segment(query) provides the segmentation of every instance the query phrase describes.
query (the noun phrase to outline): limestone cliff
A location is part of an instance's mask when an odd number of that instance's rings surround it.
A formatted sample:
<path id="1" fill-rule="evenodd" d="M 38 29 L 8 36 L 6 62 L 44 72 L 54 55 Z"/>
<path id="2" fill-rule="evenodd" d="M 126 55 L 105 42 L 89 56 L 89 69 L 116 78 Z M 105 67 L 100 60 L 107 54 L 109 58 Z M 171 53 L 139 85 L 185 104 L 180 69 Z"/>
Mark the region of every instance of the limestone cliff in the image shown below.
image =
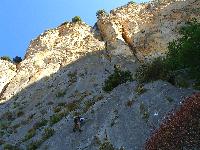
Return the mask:
<path id="1" fill-rule="evenodd" d="M 99 20 L 97 22 L 100 31 L 105 40 L 113 47 L 122 51 L 126 49 L 123 45 L 128 45 L 140 60 L 150 59 L 153 57 L 157 57 L 164 54 L 167 50 L 167 46 L 169 42 L 170 42 L 178 37 L 178 29 L 194 17 L 200 20 L 199 6 L 200 4 L 198 0 L 181 0 L 174 2 L 171 0 L 164 1 L 160 5 L 155 2 L 140 4 L 130 3 L 125 6 L 120 7 L 116 9 L 112 10 L 110 14 L 106 14 L 104 13 L 99 16 Z"/>
<path id="2" fill-rule="evenodd" d="M 113 71 L 116 64 L 120 66 L 122 70 L 128 70 L 134 73 L 141 61 L 145 61 L 166 54 L 168 43 L 179 36 L 177 30 L 193 17 L 200 19 L 200 0 L 175 1 L 167 0 L 161 4 L 153 3 L 135 4 L 131 3 L 113 10 L 108 14 L 104 13 L 99 16 L 95 27 L 92 28 L 83 22 L 66 22 L 55 28 L 46 31 L 30 42 L 24 60 L 16 66 L 16 65 L 6 61 L 0 60 L 0 148 L 3 149 L 3 144 L 7 143 L 15 145 L 21 149 L 31 149 L 74 150 L 78 149 L 85 150 L 97 150 L 107 135 L 112 144 L 117 148 L 123 147 L 127 150 L 134 150 L 143 149 L 146 138 L 148 138 L 153 130 L 158 127 L 160 123 L 169 111 L 178 107 L 185 96 L 193 94 L 194 90 L 188 89 L 181 89 L 174 87 L 168 83 L 160 81 L 144 85 L 145 93 L 138 92 L 136 81 L 121 85 L 109 93 L 105 93 L 102 89 L 104 82 Z M 73 118 L 77 113 L 87 118 L 82 133 L 72 133 Z M 148 115 L 148 120 L 143 116 L 144 110 Z"/>

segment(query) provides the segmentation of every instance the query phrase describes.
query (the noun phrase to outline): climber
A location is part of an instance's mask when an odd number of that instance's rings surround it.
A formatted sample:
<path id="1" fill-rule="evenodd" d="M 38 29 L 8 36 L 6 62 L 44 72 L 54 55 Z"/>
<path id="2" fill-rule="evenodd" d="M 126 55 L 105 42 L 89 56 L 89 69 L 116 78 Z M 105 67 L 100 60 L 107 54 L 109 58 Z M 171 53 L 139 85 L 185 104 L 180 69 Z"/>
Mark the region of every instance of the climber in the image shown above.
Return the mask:
<path id="1" fill-rule="evenodd" d="M 74 117 L 74 126 L 73 130 L 74 132 L 78 129 L 79 132 L 83 131 L 81 129 L 81 125 L 85 119 L 85 118 L 79 116 L 75 116 L 77 117 Z"/>

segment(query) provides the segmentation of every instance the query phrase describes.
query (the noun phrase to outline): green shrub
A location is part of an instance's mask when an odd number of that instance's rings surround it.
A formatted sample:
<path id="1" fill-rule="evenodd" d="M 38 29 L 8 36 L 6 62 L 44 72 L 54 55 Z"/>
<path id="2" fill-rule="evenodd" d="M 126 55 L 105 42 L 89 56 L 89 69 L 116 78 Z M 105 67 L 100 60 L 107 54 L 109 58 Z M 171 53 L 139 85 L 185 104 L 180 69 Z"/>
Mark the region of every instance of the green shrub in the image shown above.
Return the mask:
<path id="1" fill-rule="evenodd" d="M 168 50 L 169 48 L 166 58 L 158 58 L 153 61 L 150 63 L 146 63 L 140 66 L 136 71 L 136 80 L 142 83 L 157 80 L 159 79 L 167 81 L 175 85 L 175 84 L 182 87 L 188 87 L 189 85 L 185 79 L 177 78 L 177 82 L 175 77 L 178 76 L 178 71 L 183 69 L 187 71 L 190 77 L 197 80 L 198 83 L 200 80 L 200 49 L 199 51 L 200 43 L 200 23 L 199 23 L 194 19 L 185 26 L 180 29 L 180 34 L 182 34 L 182 37 L 169 43 Z"/>
<path id="2" fill-rule="evenodd" d="M 190 85 L 187 79 L 184 78 L 179 76 L 180 77 L 177 77 L 175 81 L 177 86 L 180 87 L 184 88 L 188 88 Z"/>
<path id="3" fill-rule="evenodd" d="M 193 88 L 197 90 L 200 90 L 200 81 L 197 82 L 193 84 Z"/>
<path id="4" fill-rule="evenodd" d="M 9 56 L 3 56 L 1 57 L 0 58 L 0 59 L 5 60 L 11 62 L 11 60 Z"/>
<path id="5" fill-rule="evenodd" d="M 79 17 L 81 16 L 76 16 L 72 18 L 72 22 L 76 23 L 77 22 L 82 22 L 81 18 Z"/>
<path id="6" fill-rule="evenodd" d="M 167 55 L 167 59 L 166 60 L 169 67 L 173 70 L 188 68 L 190 73 L 191 77 L 195 78 L 198 80 L 200 80 L 200 35 L 200 23 L 198 23 L 194 18 L 192 21 L 187 23 L 187 25 L 181 28 L 180 33 L 181 35 L 182 33 L 182 37 L 170 43 L 168 47 L 169 51 Z"/>
<path id="7" fill-rule="evenodd" d="M 106 81 L 105 81 L 103 89 L 105 92 L 109 92 L 113 90 L 116 87 L 121 84 L 125 83 L 129 81 L 133 81 L 132 75 L 131 72 L 127 71 L 123 71 L 116 67 L 115 66 L 114 73 L 110 75 Z"/>
<path id="8" fill-rule="evenodd" d="M 161 79 L 162 80 L 170 80 L 170 75 L 168 74 L 170 74 L 169 70 L 167 70 L 165 62 L 163 58 L 157 58 L 151 62 L 142 64 L 136 71 L 135 77 L 137 81 L 140 81 L 138 82 L 143 83 L 157 80 Z"/>

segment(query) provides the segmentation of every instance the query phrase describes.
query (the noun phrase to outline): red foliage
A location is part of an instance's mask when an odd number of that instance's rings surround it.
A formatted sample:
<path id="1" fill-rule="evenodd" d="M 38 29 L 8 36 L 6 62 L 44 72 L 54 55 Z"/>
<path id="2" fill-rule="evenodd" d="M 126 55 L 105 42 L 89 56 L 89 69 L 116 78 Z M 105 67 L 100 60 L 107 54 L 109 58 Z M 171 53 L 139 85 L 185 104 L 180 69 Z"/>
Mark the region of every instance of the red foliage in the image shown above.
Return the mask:
<path id="1" fill-rule="evenodd" d="M 191 149 L 191 148 L 198 147 L 200 150 L 200 93 L 196 93 L 191 96 L 186 98 L 183 103 L 179 110 L 173 114 L 169 115 L 169 116 L 154 133 L 147 141 L 145 145 L 145 149 L 148 150 L 169 150 L 167 149 L 176 150 L 181 150 L 184 148 L 183 147 Z"/>

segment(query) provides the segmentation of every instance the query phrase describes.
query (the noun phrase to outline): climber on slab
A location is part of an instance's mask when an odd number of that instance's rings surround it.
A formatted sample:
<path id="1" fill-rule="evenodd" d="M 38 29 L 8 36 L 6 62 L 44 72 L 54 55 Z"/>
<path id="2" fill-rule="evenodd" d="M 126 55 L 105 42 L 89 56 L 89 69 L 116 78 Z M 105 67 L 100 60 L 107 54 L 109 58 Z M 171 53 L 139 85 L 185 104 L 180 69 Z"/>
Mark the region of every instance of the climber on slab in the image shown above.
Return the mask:
<path id="1" fill-rule="evenodd" d="M 74 117 L 74 125 L 73 130 L 75 133 L 77 129 L 80 133 L 82 130 L 81 129 L 81 125 L 85 119 L 85 118 L 79 116 L 75 116 L 77 117 Z"/>

